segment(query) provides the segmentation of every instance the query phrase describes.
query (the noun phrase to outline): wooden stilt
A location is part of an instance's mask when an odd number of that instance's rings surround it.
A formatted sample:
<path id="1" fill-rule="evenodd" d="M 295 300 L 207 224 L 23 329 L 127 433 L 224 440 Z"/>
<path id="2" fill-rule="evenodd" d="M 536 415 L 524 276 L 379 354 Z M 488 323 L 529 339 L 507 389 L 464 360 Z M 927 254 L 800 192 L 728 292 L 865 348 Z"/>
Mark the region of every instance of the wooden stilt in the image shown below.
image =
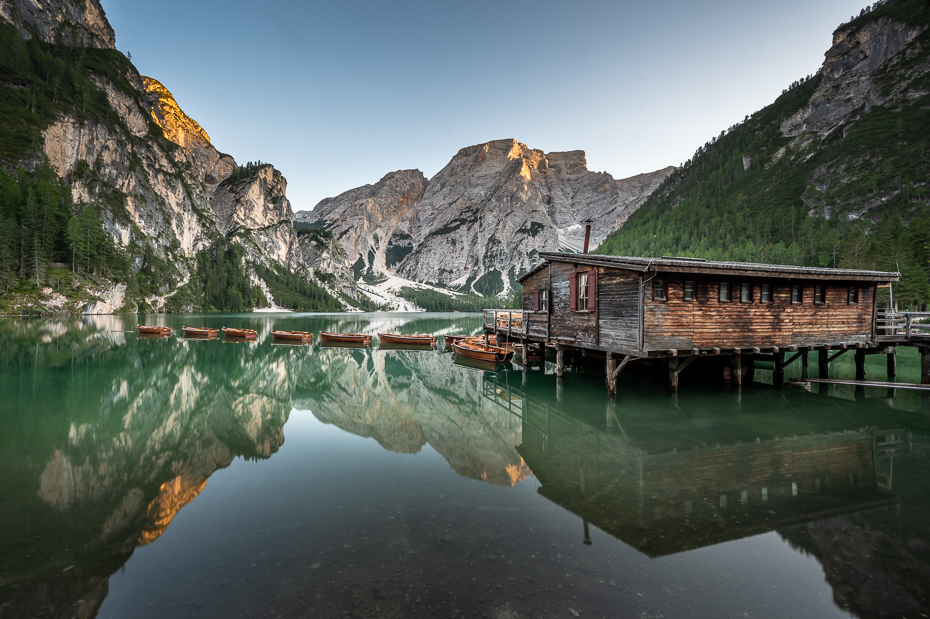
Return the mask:
<path id="1" fill-rule="evenodd" d="M 887 371 L 887 377 L 892 378 L 896 377 L 896 347 L 892 347 L 890 352 L 886 355 Z"/>
<path id="2" fill-rule="evenodd" d="M 486 330 L 484 334 L 484 342 L 485 346 L 488 346 L 489 344 L 489 335 Z"/>
<path id="3" fill-rule="evenodd" d="M 558 403 L 562 403 L 563 399 L 563 384 L 564 380 L 562 376 L 556 376 L 556 398 Z"/>
<path id="4" fill-rule="evenodd" d="M 865 362 L 866 352 L 864 348 L 856 349 L 855 356 L 856 376 L 856 380 L 859 381 L 865 380 Z"/>
<path id="5" fill-rule="evenodd" d="M 669 357 L 668 360 L 669 389 L 676 392 L 678 388 L 678 369 L 679 361 L 677 356 L 675 357 Z"/>
<path id="6" fill-rule="evenodd" d="M 810 365 L 810 351 L 811 350 L 807 349 L 802 352 L 802 368 L 808 368 Z"/>
<path id="7" fill-rule="evenodd" d="M 738 386 L 742 384 L 742 354 L 735 354 L 730 356 L 731 371 L 732 383 Z"/>
<path id="8" fill-rule="evenodd" d="M 560 344 L 556 344 L 556 374 L 558 378 L 564 376 L 564 347 Z"/>
<path id="9" fill-rule="evenodd" d="M 823 349 L 818 351 L 819 375 L 820 378 L 829 378 L 829 352 Z"/>
<path id="10" fill-rule="evenodd" d="M 606 370 L 606 377 L 608 392 L 611 395 L 616 394 L 616 381 L 617 381 L 615 373 L 617 362 L 612 353 L 607 353 Z"/>
<path id="11" fill-rule="evenodd" d="M 779 387 L 783 386 L 784 382 L 785 352 L 779 352 L 774 354 L 774 361 L 773 384 L 774 386 Z"/>

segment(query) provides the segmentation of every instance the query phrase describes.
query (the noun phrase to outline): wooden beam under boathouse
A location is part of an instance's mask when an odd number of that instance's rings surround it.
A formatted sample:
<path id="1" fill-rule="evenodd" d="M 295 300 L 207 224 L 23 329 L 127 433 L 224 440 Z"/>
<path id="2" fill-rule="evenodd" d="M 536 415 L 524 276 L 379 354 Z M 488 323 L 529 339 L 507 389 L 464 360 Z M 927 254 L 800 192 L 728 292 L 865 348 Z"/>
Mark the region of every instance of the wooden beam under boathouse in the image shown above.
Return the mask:
<path id="1" fill-rule="evenodd" d="M 681 373 L 690 367 L 716 364 L 735 386 L 752 378 L 757 361 L 770 361 L 775 386 L 785 383 L 785 368 L 799 358 L 807 368 L 810 353 L 817 352 L 821 378 L 827 378 L 829 362 L 848 351 L 855 351 L 857 376 L 863 380 L 866 354 L 888 354 L 899 345 L 914 345 L 930 351 L 930 335 L 913 332 L 909 317 L 906 340 L 877 306 L 877 288 L 899 280 L 899 273 L 877 271 L 709 261 L 689 258 L 614 257 L 586 254 L 540 253 L 541 262 L 518 280 L 523 286 L 523 310 L 485 310 L 484 333 L 519 339 L 527 344 L 556 345 L 556 375 L 566 373 L 565 356 L 602 359 L 608 392 L 615 394 L 618 374 L 634 360 L 661 362 L 668 370 L 668 388 L 677 389 Z M 892 356 L 887 364 L 892 377 L 895 364 Z M 927 355 L 927 379 L 930 383 L 930 355 Z"/>

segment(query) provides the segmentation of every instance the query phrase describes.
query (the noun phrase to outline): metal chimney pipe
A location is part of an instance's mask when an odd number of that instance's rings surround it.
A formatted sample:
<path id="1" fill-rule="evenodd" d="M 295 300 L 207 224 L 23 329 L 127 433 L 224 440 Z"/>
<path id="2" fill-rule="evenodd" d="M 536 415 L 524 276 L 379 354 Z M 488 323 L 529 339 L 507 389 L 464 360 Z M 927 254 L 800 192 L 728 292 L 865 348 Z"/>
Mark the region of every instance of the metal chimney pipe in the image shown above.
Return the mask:
<path id="1" fill-rule="evenodd" d="M 586 224 L 584 244 L 583 253 L 587 255 L 589 248 L 590 235 L 592 220 L 589 219 L 584 222 Z"/>

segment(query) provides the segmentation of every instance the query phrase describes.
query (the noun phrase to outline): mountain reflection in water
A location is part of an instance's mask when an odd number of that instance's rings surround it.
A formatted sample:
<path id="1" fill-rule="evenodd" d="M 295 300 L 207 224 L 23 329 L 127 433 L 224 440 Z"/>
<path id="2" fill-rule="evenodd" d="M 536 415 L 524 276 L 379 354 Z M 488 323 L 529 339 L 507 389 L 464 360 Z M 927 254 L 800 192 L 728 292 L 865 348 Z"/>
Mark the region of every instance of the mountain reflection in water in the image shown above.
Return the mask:
<path id="1" fill-rule="evenodd" d="M 268 332 L 274 318 L 239 318 L 241 325 L 259 329 L 259 341 L 236 346 L 179 338 L 141 340 L 114 331 L 130 328 L 131 319 L 107 318 L 69 321 L 11 321 L 0 324 L 0 386 L 6 396 L 0 419 L 0 616 L 95 616 L 109 593 L 110 579 L 142 545 L 157 545 L 177 514 L 203 492 L 213 472 L 229 467 L 237 457 L 258 462 L 275 457 L 285 444 L 285 427 L 293 410 L 308 411 L 320 422 L 374 441 L 389 453 L 418 454 L 428 445 L 461 477 L 516 492 L 511 486 L 531 482 L 548 502 L 577 517 L 577 546 L 607 544 L 600 530 L 652 561 L 771 531 L 819 561 L 837 606 L 863 617 L 915 616 L 926 612 L 930 564 L 928 491 L 930 424 L 924 409 L 877 397 L 857 402 L 797 390 L 777 391 L 760 386 L 737 392 L 695 389 L 672 400 L 634 374 L 616 402 L 607 400 L 599 378 L 569 374 L 561 403 L 556 399 L 555 377 L 542 370 L 483 371 L 456 365 L 449 354 L 426 351 L 269 346 Z M 329 575 L 330 583 L 318 589 L 316 607 L 321 616 L 339 616 L 346 607 L 394 616 L 441 614 L 439 597 L 420 603 L 383 592 L 382 584 L 344 599 L 348 576 Z M 427 553 L 421 564 L 455 564 L 462 575 L 474 561 L 469 550 L 505 535 L 526 535 L 522 546 L 551 546 L 524 517 L 495 534 L 471 531 L 472 540 L 441 535 L 432 545 L 414 545 L 409 552 Z M 564 616 L 566 607 L 551 564 L 536 558 L 521 567 L 526 588 L 498 607 L 515 611 L 526 597 L 541 605 L 531 613 Z M 411 332 L 457 332 L 480 325 L 480 317 L 368 319 L 365 332 L 408 326 Z M 346 330 L 346 317 L 287 318 L 286 328 Z M 444 518 L 481 523 L 485 513 L 464 504 Z M 491 597 L 460 594 L 465 611 L 487 609 Z M 582 573 L 617 568 L 617 550 L 601 567 L 579 558 Z M 399 551 L 390 546 L 371 550 L 373 561 L 393 561 Z M 491 560 L 486 569 L 503 577 L 514 568 Z M 627 607 L 605 594 L 598 611 Z M 421 587 L 398 576 L 397 589 Z"/>

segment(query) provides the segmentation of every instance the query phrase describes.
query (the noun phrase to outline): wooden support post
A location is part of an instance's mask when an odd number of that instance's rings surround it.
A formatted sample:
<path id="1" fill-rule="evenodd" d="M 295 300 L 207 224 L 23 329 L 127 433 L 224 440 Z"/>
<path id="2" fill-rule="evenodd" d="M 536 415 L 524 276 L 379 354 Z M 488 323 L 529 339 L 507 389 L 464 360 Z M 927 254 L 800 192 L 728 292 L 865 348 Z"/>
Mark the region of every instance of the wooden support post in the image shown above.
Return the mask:
<path id="1" fill-rule="evenodd" d="M 810 364 L 810 350 L 809 348 L 802 351 L 802 368 L 809 368 Z"/>
<path id="2" fill-rule="evenodd" d="M 754 380 L 755 370 L 755 362 L 756 356 L 751 354 L 746 362 L 746 371 L 742 377 L 742 382 L 748 384 L 752 384 Z"/>
<path id="3" fill-rule="evenodd" d="M 887 375 L 888 379 L 896 377 L 896 347 L 892 347 L 890 352 L 886 354 L 887 371 Z"/>
<path id="4" fill-rule="evenodd" d="M 742 384 L 742 354 L 735 354 L 730 357 L 731 371 L 731 376 L 733 383 L 738 386 Z"/>
<path id="5" fill-rule="evenodd" d="M 485 346 L 489 346 L 489 335 L 487 331 L 485 331 L 484 336 L 484 342 Z"/>
<path id="6" fill-rule="evenodd" d="M 679 361 L 678 357 L 668 357 L 669 383 L 669 389 L 672 391 L 677 391 L 678 387 L 678 371 Z"/>
<path id="7" fill-rule="evenodd" d="M 558 403 L 563 403 L 563 386 L 564 380 L 562 376 L 557 375 L 556 380 L 556 398 Z"/>
<path id="8" fill-rule="evenodd" d="M 818 350 L 819 374 L 819 378 L 829 378 L 829 354 L 827 350 Z"/>
<path id="9" fill-rule="evenodd" d="M 564 347 L 560 344 L 556 344 L 556 374 L 558 378 L 564 376 Z"/>
<path id="10" fill-rule="evenodd" d="M 773 384 L 776 387 L 782 387 L 784 383 L 785 352 L 779 352 L 774 355 L 774 361 Z"/>
<path id="11" fill-rule="evenodd" d="M 611 396 L 616 394 L 616 376 L 615 371 L 617 363 L 613 356 L 613 354 L 608 352 L 607 354 L 606 369 L 606 379 L 608 392 Z"/>
<path id="12" fill-rule="evenodd" d="M 857 381 L 861 381 L 865 380 L 865 349 L 861 348 L 857 348 L 855 352 L 856 378 Z"/>
<path id="13" fill-rule="evenodd" d="M 930 348 L 919 348 L 921 359 L 921 384 L 930 384 Z"/>

